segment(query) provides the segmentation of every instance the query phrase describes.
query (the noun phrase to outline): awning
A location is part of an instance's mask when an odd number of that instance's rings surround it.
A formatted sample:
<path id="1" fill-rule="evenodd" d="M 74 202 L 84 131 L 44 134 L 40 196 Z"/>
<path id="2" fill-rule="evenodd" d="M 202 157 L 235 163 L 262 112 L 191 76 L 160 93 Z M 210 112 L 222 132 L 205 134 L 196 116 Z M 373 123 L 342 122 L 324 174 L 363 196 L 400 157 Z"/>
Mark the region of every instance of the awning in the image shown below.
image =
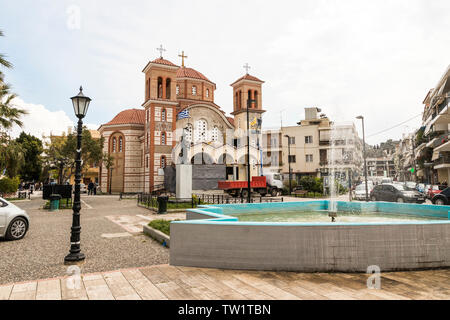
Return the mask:
<path id="1" fill-rule="evenodd" d="M 432 151 L 437 152 L 441 152 L 450 151 L 450 141 L 447 142 L 433 149 L 435 150 Z"/>
<path id="2" fill-rule="evenodd" d="M 426 147 L 432 147 L 434 143 L 437 139 L 437 137 L 434 138 L 426 144 Z"/>
<path id="3" fill-rule="evenodd" d="M 433 153 L 432 158 L 431 160 L 433 161 L 438 159 L 439 157 L 439 151 L 434 150 Z"/>

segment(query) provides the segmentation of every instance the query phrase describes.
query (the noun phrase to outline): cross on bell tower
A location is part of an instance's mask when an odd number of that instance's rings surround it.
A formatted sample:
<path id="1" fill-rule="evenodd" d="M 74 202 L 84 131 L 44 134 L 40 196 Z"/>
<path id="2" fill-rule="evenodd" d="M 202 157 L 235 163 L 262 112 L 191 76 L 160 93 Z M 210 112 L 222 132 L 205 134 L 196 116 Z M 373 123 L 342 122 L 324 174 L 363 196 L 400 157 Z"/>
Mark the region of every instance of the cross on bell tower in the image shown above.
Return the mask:
<path id="1" fill-rule="evenodd" d="M 159 48 L 156 48 L 157 51 L 160 51 L 160 58 L 163 58 L 163 55 L 162 55 L 164 51 L 165 51 L 167 50 L 163 48 L 162 43 Z"/>
<path id="2" fill-rule="evenodd" d="M 246 74 L 248 74 L 248 70 L 251 68 L 248 64 L 247 62 L 243 67 L 245 70 L 246 68 Z"/>
<path id="3" fill-rule="evenodd" d="M 182 67 L 184 67 L 184 58 L 185 58 L 189 57 L 184 55 L 184 51 L 183 50 L 181 55 L 177 55 L 182 58 Z"/>

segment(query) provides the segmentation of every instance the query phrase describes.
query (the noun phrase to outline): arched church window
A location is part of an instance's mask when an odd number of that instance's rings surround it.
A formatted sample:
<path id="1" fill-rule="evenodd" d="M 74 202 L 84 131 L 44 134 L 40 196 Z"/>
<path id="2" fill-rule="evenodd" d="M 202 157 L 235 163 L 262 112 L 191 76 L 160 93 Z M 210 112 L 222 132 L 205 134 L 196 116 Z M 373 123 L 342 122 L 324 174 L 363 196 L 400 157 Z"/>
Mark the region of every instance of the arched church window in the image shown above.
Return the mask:
<path id="1" fill-rule="evenodd" d="M 117 144 L 116 139 L 114 136 L 112 143 L 112 151 L 113 153 L 116 152 L 116 142 Z"/>
<path id="2" fill-rule="evenodd" d="M 122 137 L 119 137 L 119 151 L 117 152 L 122 152 L 123 150 L 123 141 Z"/>
<path id="3" fill-rule="evenodd" d="M 258 91 L 255 90 L 254 93 L 254 98 L 255 102 L 254 103 L 254 107 L 257 108 L 258 104 Z"/>
<path id="4" fill-rule="evenodd" d="M 216 142 L 217 141 L 219 140 L 219 130 L 217 126 L 214 126 L 212 130 L 211 140 Z"/>
<path id="5" fill-rule="evenodd" d="M 158 85 L 158 96 L 156 97 L 161 98 L 163 97 L 162 90 L 163 92 L 163 86 L 162 88 L 163 82 L 163 81 L 161 77 L 158 77 L 157 83 Z"/>
<path id="6" fill-rule="evenodd" d="M 176 87 L 176 95 L 179 95 L 180 91 L 180 88 L 178 84 Z"/>
<path id="7" fill-rule="evenodd" d="M 161 121 L 166 121 L 166 109 L 162 109 L 161 114 Z"/>
<path id="8" fill-rule="evenodd" d="M 209 89 L 206 89 L 206 97 L 209 97 Z"/>
<path id="9" fill-rule="evenodd" d="M 165 156 L 161 156 L 161 164 L 160 162 L 161 168 L 165 168 L 166 166 L 166 158 Z"/>
<path id="10" fill-rule="evenodd" d="M 167 133 L 163 132 L 161 134 L 161 145 L 165 145 L 166 143 L 166 134 Z"/>
<path id="11" fill-rule="evenodd" d="M 188 124 L 186 128 L 185 129 L 185 133 L 184 131 L 186 141 L 191 142 L 192 140 L 192 134 L 193 128 L 192 124 Z"/>
<path id="12" fill-rule="evenodd" d="M 192 95 L 196 95 L 197 93 L 197 88 L 194 84 L 194 86 L 192 86 Z"/>
<path id="13" fill-rule="evenodd" d="M 164 98 L 169 99 L 170 99 L 171 95 L 170 89 L 171 87 L 171 79 L 169 78 L 167 79 L 166 80 L 166 97 Z"/>
<path id="14" fill-rule="evenodd" d="M 248 95 L 247 99 L 249 100 L 253 99 L 251 97 L 251 90 L 248 90 Z M 251 102 L 250 107 L 251 109 L 253 104 Z"/>
<path id="15" fill-rule="evenodd" d="M 202 119 L 198 120 L 197 120 L 196 124 L 195 133 L 195 140 L 198 141 L 206 141 L 207 139 L 207 124 L 206 120 Z"/>

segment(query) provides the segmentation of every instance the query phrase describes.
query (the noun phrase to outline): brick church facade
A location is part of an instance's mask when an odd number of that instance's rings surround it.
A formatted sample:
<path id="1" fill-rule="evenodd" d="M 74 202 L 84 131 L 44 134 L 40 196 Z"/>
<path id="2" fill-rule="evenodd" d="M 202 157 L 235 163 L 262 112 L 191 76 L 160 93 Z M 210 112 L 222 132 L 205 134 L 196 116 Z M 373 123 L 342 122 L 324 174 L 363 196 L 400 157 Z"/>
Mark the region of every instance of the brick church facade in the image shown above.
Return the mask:
<path id="1" fill-rule="evenodd" d="M 103 163 L 100 170 L 99 184 L 103 192 L 150 192 L 158 185 L 164 182 L 164 168 L 181 162 L 182 154 L 189 163 L 198 164 L 221 165 L 226 171 L 223 176 L 231 180 L 246 180 L 247 142 L 246 138 L 247 118 L 246 111 L 248 98 L 255 100 L 249 107 L 250 131 L 250 155 L 251 175 L 259 175 L 261 166 L 260 131 L 257 126 L 261 124 L 262 106 L 262 81 L 248 73 L 232 83 L 233 91 L 233 115 L 228 117 L 214 101 L 215 84 L 201 73 L 192 68 L 184 67 L 184 53 L 181 67 L 161 57 L 149 62 L 142 71 L 145 76 L 144 102 L 141 108 L 128 109 L 119 113 L 110 122 L 100 125 L 99 132 L 104 138 L 104 151 L 114 157 L 112 169 L 108 170 Z M 182 146 L 189 145 L 183 155 Z"/>

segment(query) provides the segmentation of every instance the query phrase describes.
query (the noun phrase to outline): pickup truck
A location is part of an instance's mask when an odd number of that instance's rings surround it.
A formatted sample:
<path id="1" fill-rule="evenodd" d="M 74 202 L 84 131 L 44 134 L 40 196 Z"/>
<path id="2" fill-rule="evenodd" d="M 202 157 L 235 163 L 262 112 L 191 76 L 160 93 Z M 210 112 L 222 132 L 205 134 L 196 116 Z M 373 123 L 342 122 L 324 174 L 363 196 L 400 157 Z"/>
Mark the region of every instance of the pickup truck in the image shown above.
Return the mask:
<path id="1" fill-rule="evenodd" d="M 262 176 L 252 176 L 250 184 L 251 192 L 255 192 L 260 194 L 262 196 L 269 194 L 272 196 L 276 196 L 281 192 L 283 184 L 281 180 L 281 175 L 276 173 L 269 173 Z M 240 196 L 244 198 L 248 196 L 248 181 L 218 181 L 218 188 L 235 197 L 239 197 Z"/>

